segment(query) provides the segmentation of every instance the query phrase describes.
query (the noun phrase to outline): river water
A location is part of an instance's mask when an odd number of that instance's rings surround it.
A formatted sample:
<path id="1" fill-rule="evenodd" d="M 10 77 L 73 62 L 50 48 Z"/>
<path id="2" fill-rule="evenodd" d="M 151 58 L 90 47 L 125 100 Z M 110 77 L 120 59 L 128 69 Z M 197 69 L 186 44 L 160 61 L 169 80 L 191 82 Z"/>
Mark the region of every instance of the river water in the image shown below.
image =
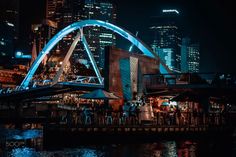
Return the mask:
<path id="1" fill-rule="evenodd" d="M 13 147 L 9 148 L 2 143 L 0 149 L 0 156 L 5 157 L 71 157 L 203 157 L 207 156 L 212 157 L 236 157 L 236 137 L 225 138 L 220 136 L 212 138 L 178 139 L 159 140 L 155 140 L 135 143 L 131 141 L 127 143 L 120 144 L 116 142 L 109 144 L 97 144 L 95 145 L 91 144 L 74 146 L 73 148 L 57 148 L 49 150 L 45 150 L 43 147 L 42 134 L 41 130 L 27 130 L 22 132 L 15 130 L 0 130 L 1 132 L 0 136 L 3 142 L 3 135 L 5 140 L 18 139 L 16 140 L 26 141 L 27 145 L 23 145 L 19 147 Z M 57 142 L 62 142 L 59 137 Z"/>

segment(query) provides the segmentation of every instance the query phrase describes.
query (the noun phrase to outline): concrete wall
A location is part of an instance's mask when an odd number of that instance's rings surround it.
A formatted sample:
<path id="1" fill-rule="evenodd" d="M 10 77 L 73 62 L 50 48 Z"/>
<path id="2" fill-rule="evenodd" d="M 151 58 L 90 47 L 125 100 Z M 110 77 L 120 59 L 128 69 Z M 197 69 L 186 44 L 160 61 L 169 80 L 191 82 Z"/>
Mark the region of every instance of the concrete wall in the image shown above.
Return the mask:
<path id="1" fill-rule="evenodd" d="M 142 54 L 132 53 L 113 47 L 106 47 L 105 52 L 105 66 L 104 71 L 105 85 L 105 89 L 111 92 L 112 92 L 121 98 L 124 99 L 124 93 L 131 93 L 131 95 L 127 97 L 129 98 L 127 99 L 132 99 L 134 93 L 138 92 L 138 93 L 142 92 L 142 75 L 145 74 L 155 74 L 159 73 L 159 61 L 155 59 L 145 56 Z M 129 74 L 127 74 L 127 69 L 129 72 Z M 118 102 L 122 104 L 122 101 Z"/>

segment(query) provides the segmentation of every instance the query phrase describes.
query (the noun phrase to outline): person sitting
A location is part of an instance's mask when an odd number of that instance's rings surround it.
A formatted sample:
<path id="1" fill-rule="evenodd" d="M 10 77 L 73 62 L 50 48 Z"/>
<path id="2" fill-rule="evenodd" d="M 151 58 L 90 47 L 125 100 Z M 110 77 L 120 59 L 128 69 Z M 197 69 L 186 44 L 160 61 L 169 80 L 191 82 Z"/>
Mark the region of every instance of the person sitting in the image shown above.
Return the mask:
<path id="1" fill-rule="evenodd" d="M 114 109 L 110 106 L 108 106 L 107 110 L 106 114 L 107 112 L 106 119 L 106 124 L 109 125 L 113 124 L 112 114 L 113 110 Z"/>
<path id="2" fill-rule="evenodd" d="M 91 111 L 87 106 L 84 110 L 85 120 L 85 125 L 91 124 Z"/>

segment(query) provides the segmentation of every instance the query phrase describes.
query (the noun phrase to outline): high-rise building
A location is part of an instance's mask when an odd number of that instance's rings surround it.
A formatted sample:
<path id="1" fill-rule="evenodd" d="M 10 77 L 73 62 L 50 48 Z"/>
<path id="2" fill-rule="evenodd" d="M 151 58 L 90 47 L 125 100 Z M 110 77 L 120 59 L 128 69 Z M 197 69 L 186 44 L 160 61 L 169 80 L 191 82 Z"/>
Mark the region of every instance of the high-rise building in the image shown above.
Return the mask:
<path id="1" fill-rule="evenodd" d="M 66 0 L 47 0 L 46 3 L 46 17 L 44 18 L 51 20 L 55 22 L 59 22 L 60 20 L 60 13 L 62 6 L 63 8 L 64 2 Z"/>
<path id="2" fill-rule="evenodd" d="M 8 64 L 10 60 L 14 57 L 14 27 L 12 23 L 9 23 L 5 21 L 4 22 L 0 22 L 0 31 L 1 29 L 0 36 L 0 65 L 4 65 Z"/>
<path id="3" fill-rule="evenodd" d="M 65 27 L 74 22 L 81 20 L 83 13 L 83 4 L 84 4 L 83 0 L 57 0 L 57 6 L 55 15 L 54 20 L 55 21 L 58 23 L 59 27 L 59 29 L 61 29 Z"/>
<path id="4" fill-rule="evenodd" d="M 31 27 L 33 34 L 33 39 L 36 40 L 37 50 L 37 52 L 41 51 L 42 49 L 45 45 L 53 36 L 54 35 L 55 35 L 57 28 L 57 23 L 47 19 L 44 19 L 41 23 L 37 24 L 33 24 Z"/>
<path id="5" fill-rule="evenodd" d="M 18 38 L 19 26 L 19 1 L 17 0 L 1 0 L 0 3 L 0 31 L 0 56 L 1 60 L 0 62 L 4 62 L 0 64 L 5 65 L 9 64 L 13 57 L 14 59 L 15 49 L 16 49 L 15 46 Z"/>
<path id="6" fill-rule="evenodd" d="M 57 0 L 47 0 L 46 5 L 46 17 L 47 19 L 51 19 L 55 17 L 57 5 Z"/>
<path id="7" fill-rule="evenodd" d="M 92 19 L 101 20 L 113 23 L 115 23 L 116 17 L 116 10 L 113 4 L 107 1 L 99 0 L 47 0 L 47 8 L 46 12 L 47 18 L 58 23 L 58 31 L 65 27 L 73 23 L 81 20 Z M 83 31 L 91 51 L 93 53 L 95 60 L 100 68 L 103 68 L 104 62 L 104 47 L 106 46 L 115 45 L 116 38 L 113 32 L 104 28 L 98 27 L 85 27 Z M 76 34 L 76 31 L 71 33 L 62 39 L 59 44 L 59 54 L 64 57 L 73 41 Z M 88 59 L 88 55 L 82 51 L 85 51 L 83 46 L 80 42 L 76 47 L 71 58 L 71 61 L 77 63 L 81 59 Z M 78 64 L 71 64 L 76 66 Z"/>
<path id="8" fill-rule="evenodd" d="M 190 44 L 190 38 L 186 38 L 188 37 L 182 39 L 181 52 L 181 72 L 186 73 L 184 72 L 188 72 L 188 48 Z"/>
<path id="9" fill-rule="evenodd" d="M 76 21 L 78 21 L 81 19 L 83 10 L 82 5 L 83 7 L 83 1 L 81 0 L 47 0 L 46 7 L 46 19 L 48 19 L 51 21 L 55 22 L 57 25 L 57 31 L 61 31 L 60 30 Z M 60 42 L 56 47 L 56 51 L 54 51 L 59 58 L 63 58 L 69 49 L 70 45 L 71 45 L 76 34 L 76 32 L 73 32 L 63 38 Z M 82 49 L 80 47 L 82 46 L 77 46 L 74 52 L 77 52 Z"/>
<path id="10" fill-rule="evenodd" d="M 13 30 L 14 39 L 16 39 L 18 38 L 19 28 L 19 0 L 1 0 L 0 3 L 1 8 L 0 11 L 0 21 L 2 22 L 4 21 L 11 25 L 14 31 Z"/>
<path id="11" fill-rule="evenodd" d="M 104 68 L 104 50 L 105 46 L 114 46 L 116 43 L 116 37 L 114 33 L 110 30 L 100 27 L 94 27 L 92 28 L 84 29 L 84 32 L 90 48 L 92 53 L 93 53 L 95 60 L 100 68 Z M 84 19 L 95 19 L 104 21 L 112 23 L 115 23 L 116 19 L 116 9 L 114 5 L 112 3 L 103 1 L 98 2 L 94 0 L 86 0 L 84 6 Z"/>
<path id="12" fill-rule="evenodd" d="M 195 72 L 199 72 L 200 68 L 200 48 L 199 43 L 195 43 L 191 42 L 190 38 L 187 37 L 182 39 L 181 52 L 181 72 L 188 72 L 192 73 Z"/>
<path id="13" fill-rule="evenodd" d="M 82 0 L 64 0 L 63 3 L 60 4 L 57 9 L 56 16 L 56 20 L 58 24 L 58 29 L 60 30 L 71 24 L 80 20 L 81 20 L 83 13 L 83 7 L 82 9 L 83 4 Z M 59 51 L 60 55 L 65 56 L 66 53 L 68 52 L 69 48 L 73 41 L 75 36 L 76 36 L 77 32 L 73 32 L 69 34 L 62 39 L 59 44 Z M 77 45 L 73 53 L 80 54 L 82 48 L 81 44 Z"/>
<path id="14" fill-rule="evenodd" d="M 153 40 L 151 46 L 156 53 L 158 53 L 161 58 L 168 66 L 171 70 L 175 72 L 179 72 L 180 70 L 180 50 L 181 34 L 180 30 L 179 21 L 180 14 L 178 10 L 174 9 L 169 9 L 167 10 L 162 10 L 161 14 L 159 16 L 151 18 L 151 25 L 150 29 L 152 33 Z"/>

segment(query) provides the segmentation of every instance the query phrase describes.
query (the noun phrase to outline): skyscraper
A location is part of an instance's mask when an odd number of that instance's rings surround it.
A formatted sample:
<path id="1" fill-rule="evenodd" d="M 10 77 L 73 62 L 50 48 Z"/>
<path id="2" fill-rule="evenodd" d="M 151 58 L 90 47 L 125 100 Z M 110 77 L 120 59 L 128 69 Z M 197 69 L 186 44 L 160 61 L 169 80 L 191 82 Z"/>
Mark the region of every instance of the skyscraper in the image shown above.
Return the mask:
<path id="1" fill-rule="evenodd" d="M 84 30 L 84 32 L 91 50 L 91 51 L 94 55 L 95 60 L 100 68 L 104 68 L 104 50 L 105 46 L 109 46 L 113 45 L 113 46 L 117 43 L 115 42 L 116 38 L 115 34 L 110 30 L 104 28 L 98 27 L 92 27 L 94 28 L 89 28 Z M 103 1 L 98 2 L 94 0 L 87 0 L 85 1 L 84 10 L 84 19 L 95 19 L 104 21 L 112 23 L 115 23 L 116 19 L 116 9 L 114 5 L 112 3 L 108 2 L 101 2 Z"/>
<path id="2" fill-rule="evenodd" d="M 47 19 L 51 19 L 55 17 L 57 5 L 57 0 L 47 0 L 46 5 L 46 17 Z"/>
<path id="3" fill-rule="evenodd" d="M 18 38 L 19 28 L 19 0 L 1 0 L 0 3 L 1 8 L 0 11 L 1 17 L 0 15 L 0 20 L 1 22 L 5 21 L 6 22 L 12 26 L 14 35 L 14 39 L 16 39 Z"/>
<path id="4" fill-rule="evenodd" d="M 179 11 L 175 9 L 169 9 L 167 10 L 162 10 L 161 14 L 159 16 L 151 18 L 151 25 L 150 29 L 152 33 L 153 41 L 151 45 L 153 49 L 167 65 L 171 70 L 175 72 L 179 72 L 180 70 L 180 47 L 181 35 L 179 23 Z"/>
<path id="5" fill-rule="evenodd" d="M 59 23 L 61 14 L 61 11 L 60 13 L 62 6 L 63 8 L 64 2 L 66 0 L 47 0 L 46 3 L 46 16 L 45 18 L 53 21 Z"/>
<path id="6" fill-rule="evenodd" d="M 83 13 L 83 0 L 47 0 L 46 7 L 46 19 L 56 23 L 58 29 L 54 32 L 57 32 L 61 30 L 74 22 L 81 20 Z M 57 56 L 56 58 L 61 58 L 60 61 L 63 58 L 69 49 L 70 45 L 71 45 L 76 34 L 76 32 L 73 32 L 68 35 L 64 37 L 56 47 L 56 48 L 53 54 Z M 75 48 L 74 52 L 78 54 L 81 54 L 76 52 L 81 51 L 81 46 L 79 45 Z M 54 35 L 56 34 L 51 34 Z"/>
<path id="7" fill-rule="evenodd" d="M 33 39 L 37 41 L 36 42 L 37 52 L 41 51 L 42 49 L 45 45 L 53 36 L 54 35 L 55 35 L 57 27 L 57 23 L 47 19 L 43 19 L 41 23 L 37 24 L 33 24 L 31 27 L 33 34 Z"/>
<path id="8" fill-rule="evenodd" d="M 199 43 L 195 43 L 191 42 L 190 38 L 186 37 L 182 39 L 181 52 L 181 72 L 188 72 L 192 73 L 195 72 L 199 72 L 200 68 L 200 48 Z"/>
<path id="9" fill-rule="evenodd" d="M 58 31 L 73 23 L 78 21 L 82 19 L 83 13 L 83 1 L 81 0 L 64 0 L 62 1 L 64 2 L 59 5 L 58 6 L 55 19 L 57 21 L 58 25 Z M 69 34 L 62 39 L 59 44 L 59 52 L 61 56 L 66 56 L 64 55 L 68 52 L 69 48 L 73 41 L 77 33 L 77 31 L 76 31 Z M 81 54 L 82 47 L 80 43 L 75 47 L 74 54 Z"/>
<path id="10" fill-rule="evenodd" d="M 15 52 L 15 46 L 18 38 L 19 26 L 19 1 L 17 0 L 1 0 L 0 3 L 0 31 L 0 51 L 1 63 L 0 64 L 4 65 L 8 65 L 14 56 Z"/>
<path id="11" fill-rule="evenodd" d="M 101 20 L 113 23 L 115 23 L 116 17 L 116 12 L 115 8 L 113 4 L 107 1 L 87 0 L 47 0 L 47 8 L 46 12 L 47 18 L 53 21 L 57 22 L 58 30 L 60 30 L 69 25 L 73 23 L 81 20 L 92 19 Z M 82 30 L 86 38 L 91 51 L 93 53 L 95 60 L 100 68 L 103 68 L 104 62 L 104 47 L 108 45 L 115 45 L 116 38 L 113 32 L 109 30 L 99 27 L 87 27 Z M 61 40 L 58 47 L 60 51 L 56 51 L 63 57 L 67 52 L 69 48 L 73 41 L 77 31 L 71 33 L 65 37 Z M 85 51 L 83 46 L 80 42 L 76 47 L 71 58 L 71 61 L 77 63 L 81 59 L 88 59 L 87 53 L 82 52 Z M 71 64 L 75 66 L 78 64 Z M 77 67 L 71 67 L 75 69 Z"/>
<path id="12" fill-rule="evenodd" d="M 0 31 L 1 29 L 0 36 L 0 56 L 1 60 L 0 61 L 0 65 L 4 65 L 8 64 L 10 60 L 14 57 L 14 27 L 12 23 L 9 23 L 5 21 L 1 22 L 0 20 Z"/>

